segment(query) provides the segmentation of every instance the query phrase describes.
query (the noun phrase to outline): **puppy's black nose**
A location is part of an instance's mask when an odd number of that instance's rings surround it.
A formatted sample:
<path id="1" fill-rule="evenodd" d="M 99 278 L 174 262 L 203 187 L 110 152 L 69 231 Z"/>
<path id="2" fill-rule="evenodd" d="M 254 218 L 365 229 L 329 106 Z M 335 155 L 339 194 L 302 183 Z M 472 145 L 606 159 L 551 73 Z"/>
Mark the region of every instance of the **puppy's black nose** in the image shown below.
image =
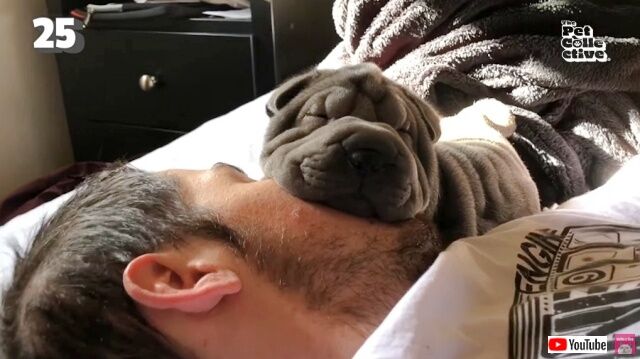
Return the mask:
<path id="1" fill-rule="evenodd" d="M 380 172 L 384 167 L 390 164 L 385 158 L 383 154 L 376 150 L 370 149 L 360 149 L 351 152 L 347 155 L 349 163 L 357 170 L 359 174 L 364 175 Z"/>

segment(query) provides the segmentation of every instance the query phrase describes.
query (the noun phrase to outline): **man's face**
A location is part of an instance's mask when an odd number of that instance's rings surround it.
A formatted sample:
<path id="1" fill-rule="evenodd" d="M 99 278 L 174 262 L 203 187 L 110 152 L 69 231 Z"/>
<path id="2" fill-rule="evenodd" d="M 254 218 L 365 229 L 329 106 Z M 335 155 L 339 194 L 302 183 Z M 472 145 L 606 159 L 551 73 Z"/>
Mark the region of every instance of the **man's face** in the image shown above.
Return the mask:
<path id="1" fill-rule="evenodd" d="M 236 234 L 243 249 L 241 253 L 220 241 L 191 235 L 184 246 L 164 249 L 151 269 L 132 274 L 133 282 L 150 291 L 177 293 L 188 290 L 189 299 L 197 294 L 198 280 L 210 272 L 232 273 L 211 275 L 211 281 L 221 280 L 220 301 L 206 310 L 184 310 L 185 306 L 155 306 L 153 299 L 138 300 L 140 309 L 150 323 L 173 342 L 186 357 L 297 357 L 311 348 L 325 347 L 315 353 L 320 357 L 350 356 L 383 318 L 416 278 L 425 270 L 435 256 L 437 243 L 429 228 L 417 221 L 389 224 L 351 216 L 323 206 L 302 201 L 288 194 L 272 180 L 254 181 L 232 166 L 217 165 L 209 171 L 172 170 L 161 174 L 176 179 L 186 203 L 213 218 Z"/>

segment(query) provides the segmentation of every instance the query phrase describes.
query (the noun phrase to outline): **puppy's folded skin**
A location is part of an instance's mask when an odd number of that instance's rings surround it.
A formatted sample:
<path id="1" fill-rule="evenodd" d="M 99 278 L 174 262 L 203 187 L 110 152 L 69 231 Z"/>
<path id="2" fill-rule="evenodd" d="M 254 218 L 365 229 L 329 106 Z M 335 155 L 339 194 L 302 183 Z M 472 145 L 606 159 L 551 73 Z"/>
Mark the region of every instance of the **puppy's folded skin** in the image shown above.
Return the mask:
<path id="1" fill-rule="evenodd" d="M 336 70 L 313 70 L 289 80 L 275 91 L 266 108 L 271 118 L 266 135 L 261 161 L 266 176 L 273 178 L 289 192 L 303 199 L 314 201 L 360 216 L 375 217 L 385 221 L 400 221 L 418 216 L 435 221 L 446 241 L 481 234 L 501 223 L 539 211 L 537 189 L 525 166 L 506 138 L 516 129 L 514 119 L 507 106 L 496 100 L 481 100 L 454 116 L 442 119 L 429 105 L 401 86 L 385 78 L 375 65 L 363 64 Z"/>

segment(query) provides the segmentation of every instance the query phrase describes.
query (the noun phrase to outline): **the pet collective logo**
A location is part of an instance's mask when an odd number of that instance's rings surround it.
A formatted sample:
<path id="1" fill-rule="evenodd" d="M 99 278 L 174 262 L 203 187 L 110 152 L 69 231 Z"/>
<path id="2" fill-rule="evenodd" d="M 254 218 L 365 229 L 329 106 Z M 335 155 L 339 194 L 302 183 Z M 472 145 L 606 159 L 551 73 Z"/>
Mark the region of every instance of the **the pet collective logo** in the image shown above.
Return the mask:
<path id="1" fill-rule="evenodd" d="M 575 21 L 567 20 L 562 20 L 562 35 L 561 44 L 564 50 L 562 54 L 563 59 L 568 62 L 606 62 L 611 60 L 606 53 L 606 42 L 601 38 L 595 38 L 593 29 L 590 25 L 578 26 Z"/>
<path id="2" fill-rule="evenodd" d="M 548 353 L 607 353 L 607 336 L 548 336 Z"/>

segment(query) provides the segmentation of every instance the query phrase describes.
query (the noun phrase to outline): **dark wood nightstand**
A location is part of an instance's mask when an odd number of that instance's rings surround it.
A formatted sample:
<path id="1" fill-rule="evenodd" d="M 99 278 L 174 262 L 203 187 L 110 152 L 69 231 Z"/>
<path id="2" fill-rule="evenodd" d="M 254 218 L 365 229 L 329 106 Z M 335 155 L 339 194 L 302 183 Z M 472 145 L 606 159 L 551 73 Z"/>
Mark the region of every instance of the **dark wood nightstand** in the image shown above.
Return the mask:
<path id="1" fill-rule="evenodd" d="M 163 145 L 209 120 L 225 113 L 272 89 L 276 84 L 295 73 L 320 61 L 338 41 L 331 18 L 331 0 L 300 1 L 296 0 L 251 0 L 252 20 L 229 20 L 206 18 L 185 19 L 162 27 L 145 28 L 139 25 L 115 29 L 104 28 L 83 30 L 85 49 L 77 54 L 56 54 L 70 134 L 76 161 L 131 159 Z M 50 17 L 68 16 L 70 9 L 83 7 L 87 2 L 75 0 L 48 0 Z"/>

